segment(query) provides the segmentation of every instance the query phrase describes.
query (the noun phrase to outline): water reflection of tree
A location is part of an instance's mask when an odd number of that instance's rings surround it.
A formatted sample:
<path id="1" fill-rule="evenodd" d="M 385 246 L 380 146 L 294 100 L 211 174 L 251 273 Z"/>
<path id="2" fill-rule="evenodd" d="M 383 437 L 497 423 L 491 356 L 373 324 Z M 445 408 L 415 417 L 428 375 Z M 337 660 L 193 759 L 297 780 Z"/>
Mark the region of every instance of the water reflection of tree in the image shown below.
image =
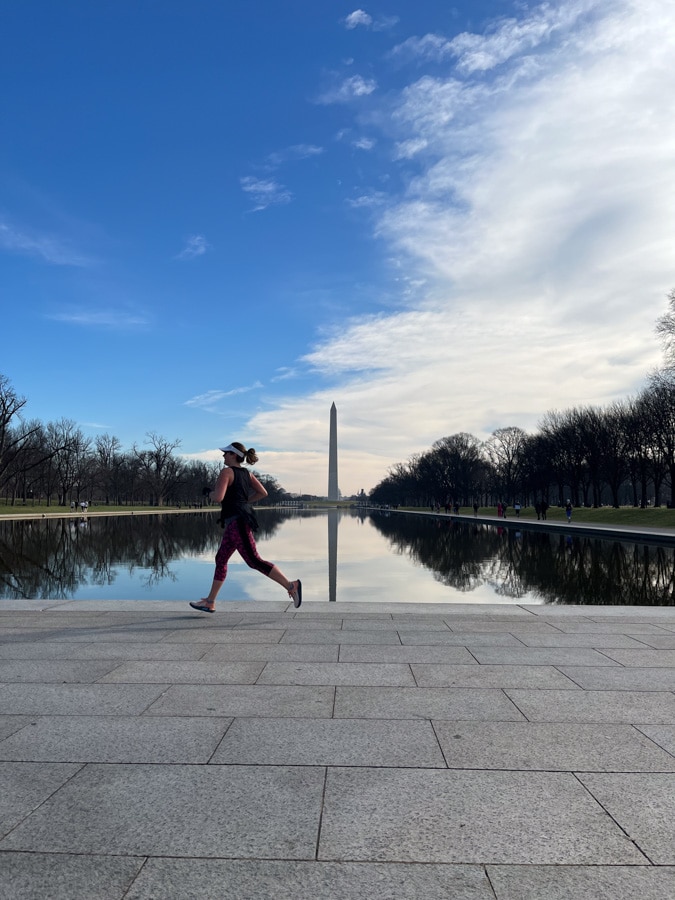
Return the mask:
<path id="1" fill-rule="evenodd" d="M 47 598 L 66 598 L 74 595 L 80 587 L 87 584 L 101 586 L 113 584 L 121 565 L 131 574 L 142 570 L 141 582 L 149 587 L 165 579 L 176 580 L 170 566 L 171 562 L 185 556 L 215 555 L 222 535 L 215 512 L 171 515 L 100 517 L 10 521 L 0 523 L 0 597 Z M 285 515 L 272 509 L 259 512 L 260 528 L 256 536 L 260 540 L 272 537 Z"/>
<path id="2" fill-rule="evenodd" d="M 398 553 L 408 555 L 433 573 L 436 579 L 462 592 L 472 591 L 483 584 L 489 584 L 498 596 L 521 598 L 530 593 L 548 603 L 634 605 L 656 606 L 675 605 L 675 549 L 625 542 L 614 542 L 592 537 L 474 525 L 444 520 L 430 521 L 411 516 L 376 516 L 371 517 L 373 524 L 391 543 Z"/>

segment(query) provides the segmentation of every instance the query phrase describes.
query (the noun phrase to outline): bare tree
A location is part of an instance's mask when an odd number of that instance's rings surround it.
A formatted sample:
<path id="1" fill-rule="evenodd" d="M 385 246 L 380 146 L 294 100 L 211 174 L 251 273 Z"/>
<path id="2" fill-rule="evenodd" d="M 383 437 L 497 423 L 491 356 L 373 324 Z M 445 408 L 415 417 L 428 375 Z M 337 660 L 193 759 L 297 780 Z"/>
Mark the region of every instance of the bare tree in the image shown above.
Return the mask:
<path id="1" fill-rule="evenodd" d="M 173 451 L 179 447 L 182 442 L 178 439 L 170 441 L 154 432 L 148 432 L 146 444 L 150 444 L 150 449 L 140 450 L 135 444 L 131 450 L 139 463 L 142 475 L 151 494 L 153 504 L 159 506 L 164 505 L 166 498 L 179 484 L 184 474 L 184 464 L 173 455 Z"/>
<path id="2" fill-rule="evenodd" d="M 662 343 L 666 359 L 665 365 L 668 370 L 675 371 L 675 288 L 668 295 L 668 301 L 669 307 L 668 311 L 657 320 L 655 330 Z"/>

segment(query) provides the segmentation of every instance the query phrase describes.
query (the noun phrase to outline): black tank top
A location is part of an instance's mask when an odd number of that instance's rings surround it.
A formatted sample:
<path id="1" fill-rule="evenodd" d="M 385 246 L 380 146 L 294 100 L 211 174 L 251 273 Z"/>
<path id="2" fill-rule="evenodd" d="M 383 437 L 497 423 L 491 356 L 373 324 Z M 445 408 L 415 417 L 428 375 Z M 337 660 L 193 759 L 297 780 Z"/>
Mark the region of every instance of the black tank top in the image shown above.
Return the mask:
<path id="1" fill-rule="evenodd" d="M 248 498 L 251 492 L 250 474 L 246 469 L 239 467 L 232 467 L 234 479 L 232 483 L 227 489 L 221 505 L 220 525 L 224 526 L 227 520 L 235 517 L 245 519 L 254 531 L 258 528 L 257 519 Z"/>

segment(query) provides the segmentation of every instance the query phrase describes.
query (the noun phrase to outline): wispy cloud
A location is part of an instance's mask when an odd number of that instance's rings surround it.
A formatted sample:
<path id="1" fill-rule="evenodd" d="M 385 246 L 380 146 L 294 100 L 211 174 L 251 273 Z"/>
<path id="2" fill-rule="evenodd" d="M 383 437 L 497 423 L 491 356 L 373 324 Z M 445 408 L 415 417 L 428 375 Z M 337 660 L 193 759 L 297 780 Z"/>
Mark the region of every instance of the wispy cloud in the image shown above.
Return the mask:
<path id="1" fill-rule="evenodd" d="M 362 137 L 352 142 L 352 146 L 357 149 L 368 151 L 374 148 L 377 143 L 375 139 L 366 137 Z"/>
<path id="2" fill-rule="evenodd" d="M 46 318 L 72 325 L 88 328 L 119 329 L 126 329 L 145 328 L 151 324 L 150 319 L 144 314 L 124 310 L 108 308 L 109 309 L 73 309 L 47 314 Z"/>
<path id="3" fill-rule="evenodd" d="M 675 208 L 664 185 L 675 184 L 675 121 L 671 108 L 675 82 L 670 50 L 675 42 L 675 18 L 660 0 L 618 0 L 610 4 L 571 0 L 525 10 L 520 18 L 496 21 L 485 34 L 453 39 L 454 71 L 414 79 L 379 113 L 388 126 L 379 139 L 391 142 L 392 155 L 415 160 L 403 191 L 379 196 L 374 230 L 410 277 L 424 284 L 410 294 L 406 308 L 346 322 L 321 338 L 303 361 L 315 369 L 320 387 L 309 396 L 284 400 L 278 409 L 255 414 L 246 429 L 257 443 L 274 443 L 282 431 L 289 447 L 304 448 L 309 455 L 326 450 L 327 411 L 334 399 L 339 412 L 343 490 L 355 490 L 381 480 L 388 466 L 456 431 L 470 431 L 480 437 L 508 424 L 534 429 L 545 410 L 586 403 L 604 404 L 637 388 L 660 356 L 652 327 L 672 283 L 672 249 L 668 235 L 675 233 Z M 302 484 L 296 452 L 278 460 L 279 479 L 291 491 Z"/>
<path id="4" fill-rule="evenodd" d="M 362 9 L 356 9 L 345 17 L 342 21 L 346 29 L 351 30 L 361 27 L 375 31 L 383 31 L 392 28 L 400 19 L 396 16 L 387 16 L 381 15 L 374 17 Z"/>
<path id="5" fill-rule="evenodd" d="M 92 260 L 71 247 L 68 241 L 56 237 L 52 235 L 42 234 L 26 229 L 19 228 L 7 220 L 0 219 L 0 247 L 9 252 L 27 255 L 40 258 L 50 264 L 62 266 L 85 267 L 93 264 Z"/>
<path id="6" fill-rule="evenodd" d="M 369 26 L 372 24 L 373 20 L 371 16 L 363 10 L 357 9 L 345 17 L 344 22 L 345 26 L 348 30 L 352 30 L 360 26 Z"/>
<path id="7" fill-rule="evenodd" d="M 352 101 L 372 94 L 377 88 L 377 82 L 371 78 L 365 78 L 360 75 L 355 75 L 345 79 L 339 84 L 325 91 L 317 97 L 317 102 L 324 105 L 337 104 L 346 104 Z"/>
<path id="8" fill-rule="evenodd" d="M 184 402 L 184 406 L 203 409 L 206 411 L 217 411 L 218 404 L 224 399 L 262 388 L 262 383 L 257 381 L 251 385 L 234 388 L 226 391 L 215 389 L 196 396 Z"/>
<path id="9" fill-rule="evenodd" d="M 194 259 L 205 254 L 210 249 L 210 245 L 203 235 L 193 235 L 188 237 L 184 247 L 177 256 L 177 259 L 184 260 Z"/>
<path id="10" fill-rule="evenodd" d="M 290 202 L 293 197 L 292 193 L 283 185 L 273 179 L 262 179 L 250 176 L 240 178 L 241 189 L 250 196 L 254 204 L 253 211 L 263 210 L 273 205 L 282 205 Z"/>
<path id="11" fill-rule="evenodd" d="M 271 153 L 267 159 L 267 164 L 273 168 L 277 168 L 285 163 L 310 158 L 320 155 L 324 152 L 324 148 L 311 144 L 296 144 L 288 147 L 282 150 Z"/>

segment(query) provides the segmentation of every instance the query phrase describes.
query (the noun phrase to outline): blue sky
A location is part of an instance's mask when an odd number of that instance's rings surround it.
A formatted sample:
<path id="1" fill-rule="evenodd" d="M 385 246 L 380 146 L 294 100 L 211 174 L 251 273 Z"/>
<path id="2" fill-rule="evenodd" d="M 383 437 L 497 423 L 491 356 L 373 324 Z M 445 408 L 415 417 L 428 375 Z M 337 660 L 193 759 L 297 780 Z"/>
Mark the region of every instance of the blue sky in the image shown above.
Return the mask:
<path id="1" fill-rule="evenodd" d="M 2 309 L 1 371 L 28 400 L 26 415 L 44 421 L 71 418 L 91 437 L 108 431 L 128 448 L 152 432 L 177 440 L 188 457 L 221 458 L 215 447 L 234 439 L 257 447 L 261 471 L 275 475 L 289 491 L 326 493 L 329 405 L 338 405 L 341 489 L 345 494 L 373 487 L 393 464 L 460 430 L 485 438 L 493 429 L 516 425 L 532 430 L 547 409 L 610 401 L 636 391 L 661 357 L 653 328 L 674 285 L 675 186 L 675 14 L 670 0 L 552 0 L 544 4 L 489 0 L 455 3 L 421 0 L 361 6 L 318 0 L 123 0 L 116 2 L 27 0 L 3 6 L 0 35 L 0 282 Z"/>

